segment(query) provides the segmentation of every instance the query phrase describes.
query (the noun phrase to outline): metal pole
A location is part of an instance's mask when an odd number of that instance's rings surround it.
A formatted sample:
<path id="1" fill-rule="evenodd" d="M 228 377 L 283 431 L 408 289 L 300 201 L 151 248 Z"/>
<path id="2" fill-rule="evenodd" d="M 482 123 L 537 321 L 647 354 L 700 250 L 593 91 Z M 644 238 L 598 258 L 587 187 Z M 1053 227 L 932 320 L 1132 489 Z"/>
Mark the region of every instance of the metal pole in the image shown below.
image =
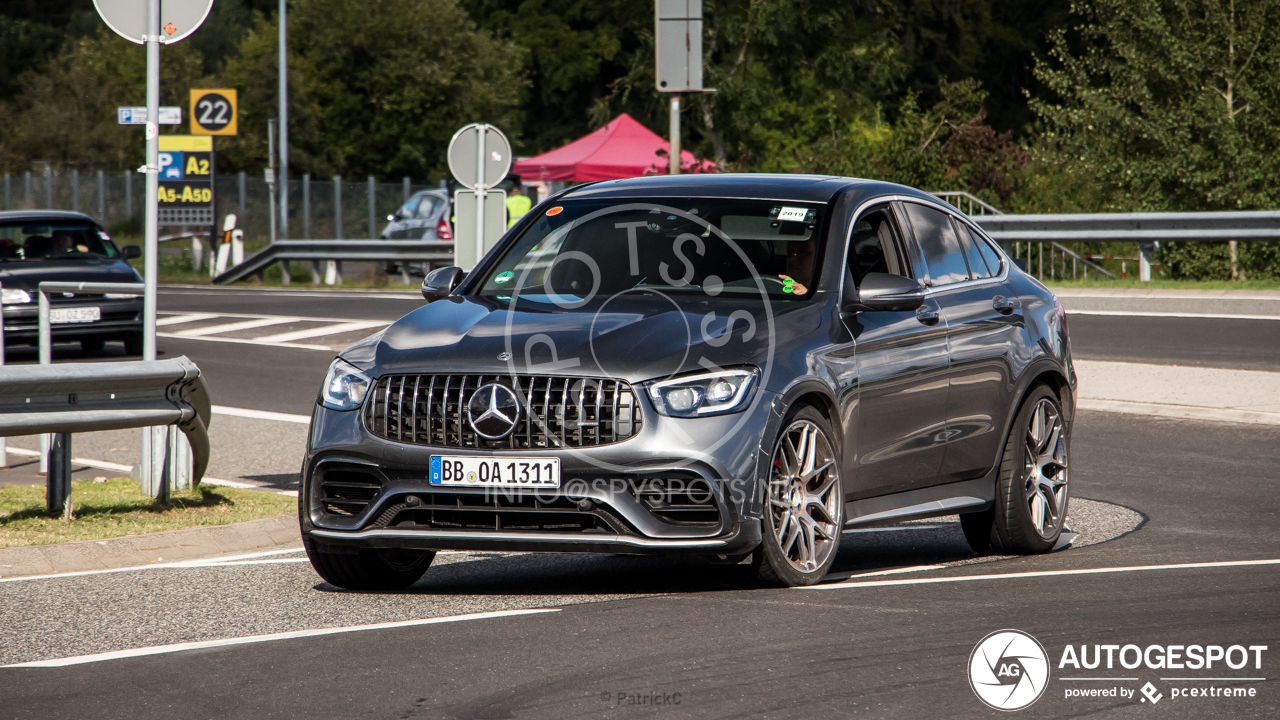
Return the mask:
<path id="1" fill-rule="evenodd" d="M 54 209 L 53 194 L 53 178 L 51 168 L 46 164 L 45 172 L 46 209 Z"/>
<path id="2" fill-rule="evenodd" d="M 4 327 L 3 306 L 0 303 L 0 367 L 3 367 L 5 360 Z M 6 469 L 10 468 L 7 456 L 7 438 L 0 438 L 0 470 Z M 8 178 L 6 174 L 6 187 Z"/>
<path id="3" fill-rule="evenodd" d="M 106 204 L 105 181 L 105 175 L 103 170 L 97 170 L 97 188 L 98 210 L 98 218 L 105 226 L 106 222 Z"/>
<path id="4" fill-rule="evenodd" d="M 480 123 L 478 131 L 477 150 L 477 184 L 474 190 L 476 197 L 476 203 L 475 236 L 473 253 L 466 268 L 468 272 L 475 266 L 483 255 L 484 237 L 484 207 L 486 198 L 485 157 L 485 146 L 489 125 Z"/>
<path id="5" fill-rule="evenodd" d="M 276 196 L 275 155 L 276 119 L 268 119 L 268 156 L 269 170 L 267 174 L 269 200 L 268 204 L 270 219 L 270 241 L 273 245 L 277 240 L 277 229 L 275 200 Z"/>
<path id="6" fill-rule="evenodd" d="M 367 179 L 368 223 L 368 238 L 373 240 L 376 236 L 376 218 L 375 213 L 376 209 L 375 205 L 376 181 L 374 176 L 370 175 Z"/>
<path id="7" fill-rule="evenodd" d="M 669 174 L 674 175 L 680 174 L 681 140 L 680 111 L 680 101 L 681 97 L 679 93 L 672 93 L 670 100 L 670 136 L 669 159 Z"/>
<path id="8" fill-rule="evenodd" d="M 27 170 L 24 174 L 24 208 L 31 209 L 33 205 L 33 186 L 31 172 Z"/>
<path id="9" fill-rule="evenodd" d="M 302 179 L 303 233 L 304 239 L 311 239 L 310 222 L 310 173 L 305 173 Z"/>
<path id="10" fill-rule="evenodd" d="M 51 364 L 51 336 L 49 310 L 49 303 L 47 295 L 37 287 L 38 317 L 38 363 L 43 364 Z M 47 476 L 48 470 L 50 439 L 50 435 L 45 433 L 40 435 L 40 452 L 39 473 Z"/>
<path id="11" fill-rule="evenodd" d="M 125 211 L 127 220 L 133 220 L 132 177 L 133 171 L 126 170 L 124 173 L 125 191 Z"/>
<path id="12" fill-rule="evenodd" d="M 5 175 L 5 189 L 4 193 L 5 199 L 5 210 L 8 211 L 12 209 L 11 196 L 11 176 L 7 172 Z"/>
<path id="13" fill-rule="evenodd" d="M 279 207 L 280 211 L 279 228 L 279 238 L 284 239 L 289 238 L 288 221 L 288 107 L 288 92 L 287 27 L 287 0 L 279 0 L 278 19 L 278 70 L 279 86 L 278 90 L 279 116 L 279 149 L 280 169 L 278 181 L 279 185 Z"/>
<path id="14" fill-rule="evenodd" d="M 78 169 L 73 169 L 71 173 L 72 201 L 72 208 L 73 212 L 79 212 L 79 176 Z"/>
<path id="15" fill-rule="evenodd" d="M 146 163 L 144 262 L 144 312 L 143 359 L 150 362 L 156 359 L 156 330 L 158 251 L 158 130 L 160 82 L 160 0 L 148 0 L 147 7 L 146 60 L 147 64 L 146 95 L 147 114 L 146 133 Z M 164 465 L 163 456 L 157 457 L 156 448 L 165 446 L 166 428 L 144 428 L 142 434 L 141 480 L 144 492 L 167 501 L 167 494 L 162 486 Z"/>
<path id="16" fill-rule="evenodd" d="M 341 179 L 340 175 L 333 175 L 334 206 L 334 218 L 335 224 L 334 239 L 343 239 L 344 235 L 343 230 L 342 196 Z M 331 260 L 326 262 L 325 277 L 326 284 L 341 284 L 341 267 L 336 261 Z"/>
<path id="17" fill-rule="evenodd" d="M 406 175 L 402 180 L 403 188 L 403 202 L 407 203 L 411 195 L 411 179 Z"/>
<path id="18" fill-rule="evenodd" d="M 244 226 L 246 219 L 246 185 L 247 177 L 244 171 L 238 172 L 238 200 L 239 214 L 238 219 L 240 224 Z"/>

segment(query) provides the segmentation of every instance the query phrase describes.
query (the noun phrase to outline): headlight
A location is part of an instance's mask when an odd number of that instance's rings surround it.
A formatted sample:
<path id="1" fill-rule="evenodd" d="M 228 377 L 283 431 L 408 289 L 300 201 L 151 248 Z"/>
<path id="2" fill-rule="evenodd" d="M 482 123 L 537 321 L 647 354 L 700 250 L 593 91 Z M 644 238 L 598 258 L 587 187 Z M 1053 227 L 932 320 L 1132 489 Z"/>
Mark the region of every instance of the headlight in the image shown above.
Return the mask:
<path id="1" fill-rule="evenodd" d="M 27 291 L 19 289 L 5 288 L 0 291 L 0 303 L 5 304 L 23 304 L 32 302 L 32 297 Z"/>
<path id="2" fill-rule="evenodd" d="M 336 410 L 353 410 L 360 406 L 371 382 L 369 378 L 347 362 L 337 358 L 332 364 L 325 379 L 320 395 L 320 401 L 326 407 Z"/>
<path id="3" fill-rule="evenodd" d="M 754 393 L 758 372 L 754 367 L 686 376 L 654 383 L 647 389 L 658 413 L 674 417 L 703 417 L 742 411 L 750 402 Z"/>

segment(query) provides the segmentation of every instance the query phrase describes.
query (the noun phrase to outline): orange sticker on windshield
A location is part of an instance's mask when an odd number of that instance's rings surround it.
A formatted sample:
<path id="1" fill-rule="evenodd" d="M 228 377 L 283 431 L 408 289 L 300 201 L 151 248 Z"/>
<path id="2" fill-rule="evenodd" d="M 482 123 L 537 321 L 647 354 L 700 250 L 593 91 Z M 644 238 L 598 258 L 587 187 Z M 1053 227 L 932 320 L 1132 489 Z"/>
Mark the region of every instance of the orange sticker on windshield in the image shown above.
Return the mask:
<path id="1" fill-rule="evenodd" d="M 549 209 L 546 213 L 547 216 L 554 216 L 560 214 L 563 210 L 563 206 L 557 206 Z"/>

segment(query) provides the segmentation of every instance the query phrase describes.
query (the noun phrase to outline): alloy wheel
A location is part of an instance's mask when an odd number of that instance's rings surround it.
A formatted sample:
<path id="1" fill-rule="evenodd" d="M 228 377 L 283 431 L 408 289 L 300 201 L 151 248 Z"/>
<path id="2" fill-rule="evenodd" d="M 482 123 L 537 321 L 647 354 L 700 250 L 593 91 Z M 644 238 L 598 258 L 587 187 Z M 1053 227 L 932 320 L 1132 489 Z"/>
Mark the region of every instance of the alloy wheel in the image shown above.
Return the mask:
<path id="1" fill-rule="evenodd" d="M 824 431 L 812 421 L 800 419 L 790 425 L 777 444 L 773 458 L 770 485 L 770 507 L 775 537 L 783 554 L 793 568 L 806 573 L 814 572 L 824 564 L 837 547 L 840 534 L 839 523 L 841 498 L 839 492 L 838 471 L 832 446 Z"/>
<path id="2" fill-rule="evenodd" d="M 1041 398 L 1034 407 L 1027 428 L 1023 478 L 1032 524 L 1043 539 L 1053 538 L 1060 529 L 1065 518 L 1068 498 L 1068 469 L 1067 446 L 1063 420 L 1057 406 L 1049 398 Z"/>

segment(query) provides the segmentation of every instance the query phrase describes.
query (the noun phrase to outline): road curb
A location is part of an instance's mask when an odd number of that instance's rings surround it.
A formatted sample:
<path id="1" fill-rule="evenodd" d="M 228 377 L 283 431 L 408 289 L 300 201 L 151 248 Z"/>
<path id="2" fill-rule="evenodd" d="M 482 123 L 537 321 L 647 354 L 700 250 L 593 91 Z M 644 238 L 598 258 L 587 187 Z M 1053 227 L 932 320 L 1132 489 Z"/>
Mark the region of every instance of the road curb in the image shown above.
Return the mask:
<path id="1" fill-rule="evenodd" d="M 245 522 L 120 537 L 97 541 L 87 541 L 0 549 L 0 578 L 5 578 L 114 569 L 205 558 L 227 554 L 293 548 L 302 545 L 296 514 L 288 514 Z"/>

